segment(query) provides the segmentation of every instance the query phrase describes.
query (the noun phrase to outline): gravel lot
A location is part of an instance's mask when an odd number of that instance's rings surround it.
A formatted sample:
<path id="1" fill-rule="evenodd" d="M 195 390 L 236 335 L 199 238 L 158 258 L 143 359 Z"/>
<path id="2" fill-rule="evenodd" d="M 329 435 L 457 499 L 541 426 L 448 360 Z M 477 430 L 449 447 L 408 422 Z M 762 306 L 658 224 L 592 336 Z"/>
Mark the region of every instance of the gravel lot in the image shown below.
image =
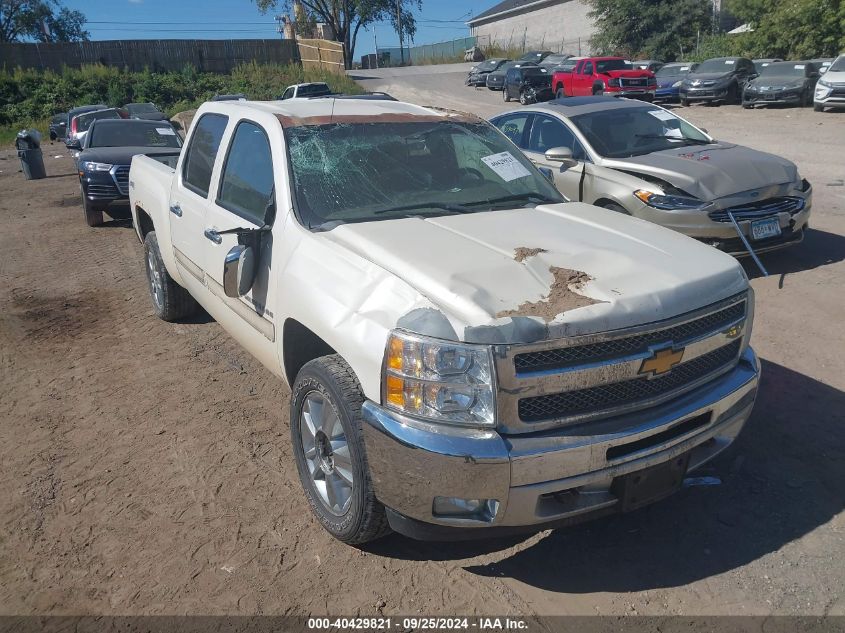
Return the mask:
<path id="1" fill-rule="evenodd" d="M 2 614 L 710 614 L 845 614 L 845 245 L 845 114 L 779 109 L 746 112 L 737 107 L 693 107 L 682 113 L 717 136 L 794 159 L 815 188 L 813 227 L 802 246 L 763 258 L 773 275 L 763 280 L 746 264 L 758 297 L 754 344 L 763 361 L 763 382 L 755 413 L 737 444 L 701 473 L 721 478 L 721 486 L 692 487 L 653 507 L 569 529 L 504 541 L 431 545 L 391 536 L 360 551 L 333 541 L 311 518 L 300 488 L 288 442 L 288 390 L 249 357 L 208 317 L 173 326 L 154 319 L 143 275 L 141 248 L 124 215 L 97 230 L 85 227 L 73 165 L 59 144 L 44 147 L 49 179 L 25 182 L 12 149 L 0 150 L 0 484 L 0 608 Z M 369 72 L 363 84 L 418 103 L 444 105 L 488 115 L 505 109 L 499 94 L 466 88 L 453 68 Z"/>

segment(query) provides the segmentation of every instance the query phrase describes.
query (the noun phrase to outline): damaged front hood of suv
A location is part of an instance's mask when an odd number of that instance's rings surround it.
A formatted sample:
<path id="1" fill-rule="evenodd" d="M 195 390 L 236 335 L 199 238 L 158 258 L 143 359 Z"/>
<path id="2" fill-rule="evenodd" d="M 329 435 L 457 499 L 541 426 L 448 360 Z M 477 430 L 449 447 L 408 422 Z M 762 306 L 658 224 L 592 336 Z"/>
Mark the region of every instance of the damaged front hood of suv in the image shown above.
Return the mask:
<path id="1" fill-rule="evenodd" d="M 680 147 L 623 159 L 603 159 L 602 166 L 634 174 L 642 174 L 647 181 L 650 177 L 662 180 L 705 202 L 709 202 L 726 196 L 774 185 L 797 182 L 798 174 L 796 166 L 786 159 L 738 145 L 718 142 L 709 145 Z"/>

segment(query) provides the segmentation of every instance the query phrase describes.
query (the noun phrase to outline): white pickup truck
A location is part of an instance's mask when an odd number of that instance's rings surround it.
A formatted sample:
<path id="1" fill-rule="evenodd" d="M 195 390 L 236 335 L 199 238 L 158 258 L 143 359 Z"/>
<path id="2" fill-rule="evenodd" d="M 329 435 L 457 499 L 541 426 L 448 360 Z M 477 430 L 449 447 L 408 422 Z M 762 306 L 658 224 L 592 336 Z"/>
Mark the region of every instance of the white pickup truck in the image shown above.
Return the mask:
<path id="1" fill-rule="evenodd" d="M 291 387 L 290 429 L 299 475 L 313 513 L 334 537 L 359 544 L 393 530 L 420 539 L 470 538 L 554 527 L 610 512 L 632 510 L 678 490 L 685 475 L 730 445 L 751 413 L 757 391 L 759 364 L 749 344 L 755 302 L 745 274 L 734 258 L 670 230 L 586 204 L 568 202 L 503 134 L 477 117 L 385 100 L 324 99 L 312 101 L 206 103 L 199 109 L 176 169 L 144 156 L 134 157 L 129 178 L 131 208 L 138 237 L 144 242 L 150 291 L 157 315 L 168 321 L 184 318 L 200 303 L 237 341 Z"/>

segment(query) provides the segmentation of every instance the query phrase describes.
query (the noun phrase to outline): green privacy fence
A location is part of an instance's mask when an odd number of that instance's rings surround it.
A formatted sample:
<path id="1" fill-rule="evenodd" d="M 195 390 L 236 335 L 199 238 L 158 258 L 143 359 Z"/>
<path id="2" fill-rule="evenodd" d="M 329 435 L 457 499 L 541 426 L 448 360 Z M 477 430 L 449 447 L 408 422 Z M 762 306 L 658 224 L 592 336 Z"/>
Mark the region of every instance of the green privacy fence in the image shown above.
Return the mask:
<path id="1" fill-rule="evenodd" d="M 449 41 L 417 46 L 404 47 L 404 51 L 397 47 L 378 48 L 378 54 L 379 66 L 397 66 L 401 64 L 404 55 L 404 63 L 413 65 L 418 64 L 429 63 L 440 60 L 451 60 L 458 57 L 463 57 L 465 51 L 476 45 L 477 37 L 468 37 Z"/>

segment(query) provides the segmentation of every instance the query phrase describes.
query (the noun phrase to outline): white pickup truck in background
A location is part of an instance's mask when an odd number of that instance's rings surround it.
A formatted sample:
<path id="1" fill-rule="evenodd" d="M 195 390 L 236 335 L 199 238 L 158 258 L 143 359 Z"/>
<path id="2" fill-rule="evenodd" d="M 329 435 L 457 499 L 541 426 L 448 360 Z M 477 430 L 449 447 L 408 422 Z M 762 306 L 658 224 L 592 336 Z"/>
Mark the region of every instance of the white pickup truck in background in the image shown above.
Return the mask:
<path id="1" fill-rule="evenodd" d="M 206 103 L 199 110 L 175 170 L 143 155 L 134 158 L 130 174 L 130 202 L 136 230 L 144 245 L 150 290 L 157 315 L 170 322 L 185 317 L 200 304 L 244 347 L 291 387 L 290 433 L 300 477 L 312 511 L 331 535 L 358 544 L 395 530 L 416 538 L 468 538 L 553 527 L 601 514 L 638 508 L 678 490 L 686 472 L 709 460 L 732 442 L 753 410 L 760 368 L 750 345 L 754 298 L 743 270 L 732 257 L 668 229 L 582 203 L 568 203 L 504 135 L 476 117 L 389 101 L 328 99 Z"/>

